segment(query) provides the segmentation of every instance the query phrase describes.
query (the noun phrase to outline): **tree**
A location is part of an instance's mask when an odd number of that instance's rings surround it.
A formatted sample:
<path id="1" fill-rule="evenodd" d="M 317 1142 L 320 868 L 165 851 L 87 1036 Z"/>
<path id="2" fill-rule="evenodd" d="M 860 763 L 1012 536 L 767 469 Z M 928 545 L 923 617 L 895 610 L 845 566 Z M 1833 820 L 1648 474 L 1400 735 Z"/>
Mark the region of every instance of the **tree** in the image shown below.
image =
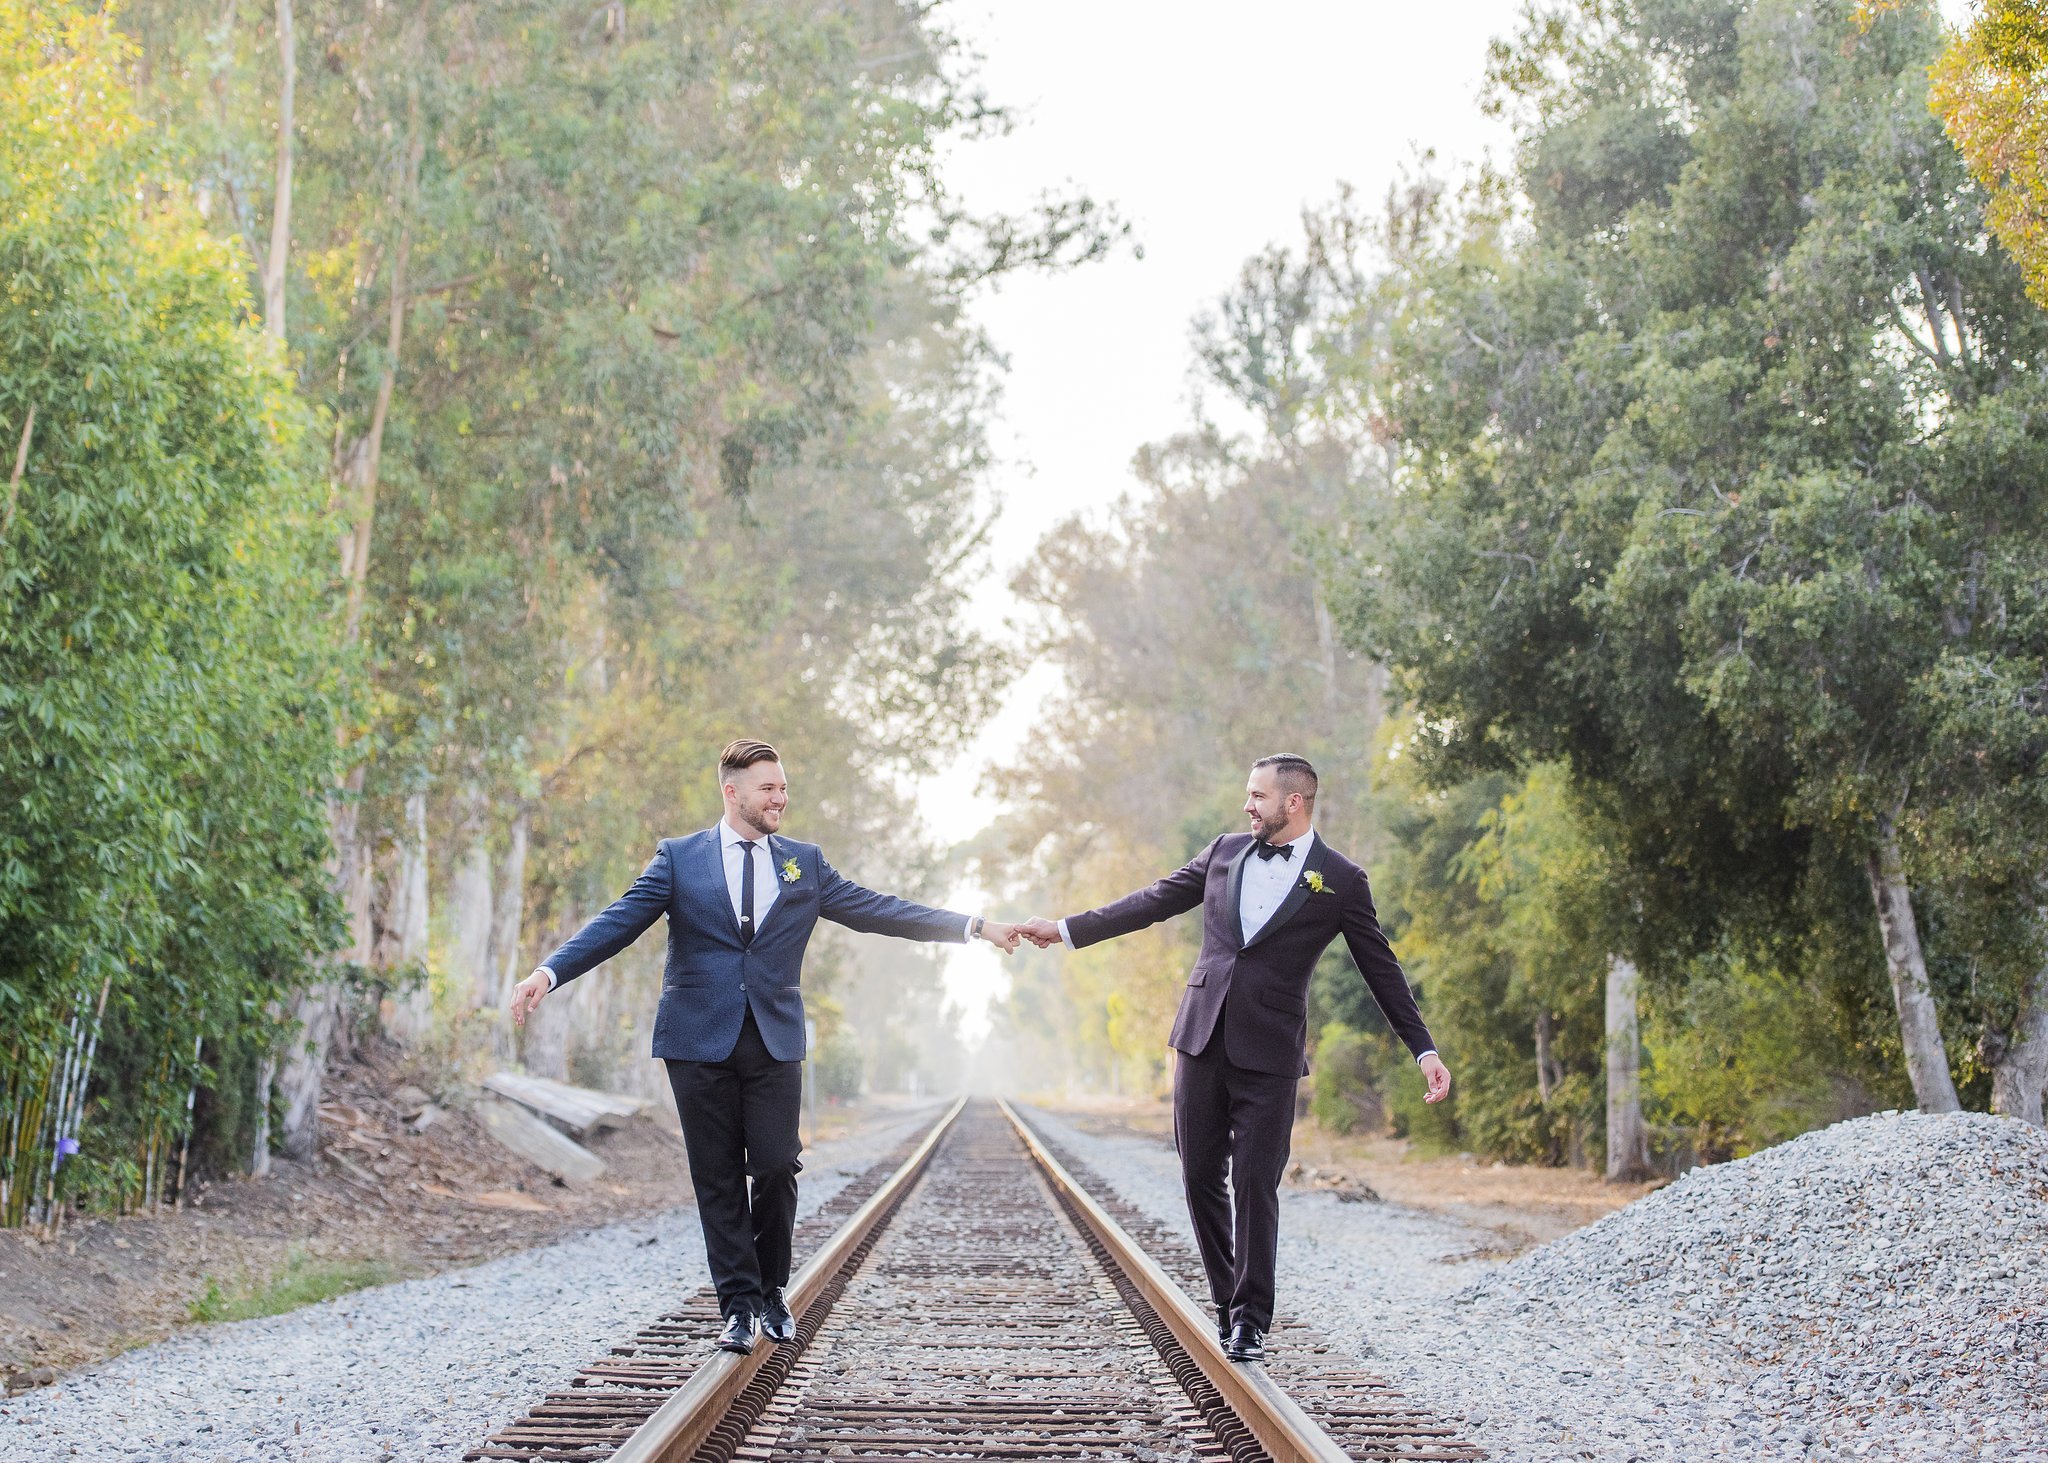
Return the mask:
<path id="1" fill-rule="evenodd" d="M 105 18 L 65 5 L 24 5 L 0 12 L 0 278 L 0 419 L 14 463 L 0 524 L 0 718 L 10 728 L 0 758 L 0 1003 L 10 1032 L 0 1057 L 7 1120 L 0 1217 L 54 1216 L 72 1194 L 122 1206 L 156 1202 L 179 1169 L 191 1088 L 214 1070 L 244 1071 L 276 1035 L 266 1011 L 301 987 L 335 936 L 319 790 L 331 777 L 343 666 L 326 632 L 328 520 L 303 441 L 306 421 L 272 343 L 252 321 L 239 259 L 212 234 L 168 155 L 136 113 L 124 75 L 130 52 Z M 256 1115 L 235 1105 L 213 1112 L 228 1141 L 244 1139 Z"/>
<path id="2" fill-rule="evenodd" d="M 1985 691 L 2015 716 L 2006 741 L 2025 762 L 2024 691 L 2038 659 L 2029 575 L 2043 528 L 2013 490 L 2037 472 L 2033 401 L 2044 339 L 2009 258 L 1982 247 L 1967 183 L 1941 140 L 1900 112 L 1938 38 L 1924 9 L 1857 31 L 1845 6 L 1586 6 L 1562 13 L 1498 59 L 1506 104 L 1522 108 L 1528 229 L 1485 224 L 1420 277 L 1392 393 L 1415 484 L 1385 576 L 1358 584 L 1366 643 L 1391 655 L 1453 769 L 1559 757 L 1613 816 L 1643 894 L 1647 941 L 1677 957 L 1711 946 L 1730 915 L 1756 926 L 1841 857 L 1865 869 L 1898 1011 L 1901 1050 L 1923 1107 L 1952 1108 L 1951 1055 L 1937 1029 L 1940 972 L 1921 943 L 1914 903 L 1931 895 L 1942 811 L 2004 822 L 2003 848 L 2040 847 L 2024 783 L 1988 777 L 1974 749 L 1940 725 L 1954 680 L 1995 667 Z M 2017 955 L 1983 948 L 1979 965 L 2015 971 Z M 1997 998 L 1970 1016 L 1999 1020 Z"/>
<path id="3" fill-rule="evenodd" d="M 2039 5 L 2019 0 L 1987 0 L 1973 22 L 1952 38 L 1932 67 L 1931 104 L 1986 193 L 1985 219 L 2007 252 L 2022 266 L 2033 301 L 2048 309 L 2048 17 Z"/>

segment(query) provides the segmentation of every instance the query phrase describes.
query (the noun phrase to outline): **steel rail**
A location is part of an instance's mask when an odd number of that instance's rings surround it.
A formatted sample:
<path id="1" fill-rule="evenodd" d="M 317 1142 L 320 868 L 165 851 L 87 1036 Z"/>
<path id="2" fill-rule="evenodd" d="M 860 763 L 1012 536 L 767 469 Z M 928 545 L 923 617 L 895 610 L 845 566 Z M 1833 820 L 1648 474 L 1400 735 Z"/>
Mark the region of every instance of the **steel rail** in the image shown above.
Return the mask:
<path id="1" fill-rule="evenodd" d="M 1350 1454 L 1269 1377 L 1261 1364 L 1230 1361 L 1216 1336 L 1213 1321 L 1071 1175 L 1006 1099 L 997 1102 L 1050 1182 L 1093 1233 L 1230 1408 L 1250 1430 L 1275 1463 L 1351 1463 Z"/>
<path id="2" fill-rule="evenodd" d="M 721 1350 L 697 1368 L 686 1384 L 673 1393 L 613 1454 L 613 1463 L 685 1463 L 713 1433 L 731 1404 L 772 1356 L 773 1346 L 761 1340 L 747 1356 Z M 871 1232 L 884 1222 L 926 1168 L 939 1143 L 966 1105 L 966 1097 L 957 1100 L 893 1176 L 855 1212 L 792 1278 L 784 1293 L 792 1316 L 799 1320 Z"/>

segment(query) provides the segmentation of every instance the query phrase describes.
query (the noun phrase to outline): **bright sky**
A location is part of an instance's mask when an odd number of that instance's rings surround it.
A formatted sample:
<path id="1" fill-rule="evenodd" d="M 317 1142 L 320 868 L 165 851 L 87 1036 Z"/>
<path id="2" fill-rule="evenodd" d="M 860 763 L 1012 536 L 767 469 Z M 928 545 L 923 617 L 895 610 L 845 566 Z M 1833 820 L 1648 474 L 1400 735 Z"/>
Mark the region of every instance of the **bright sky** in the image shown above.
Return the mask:
<path id="1" fill-rule="evenodd" d="M 1215 3 L 1106 5 L 1075 0 L 955 0 L 938 14 L 984 58 L 979 70 L 991 98 L 1020 115 L 1012 136 L 958 148 L 945 173 L 975 211 L 1024 210 L 1045 191 L 1076 188 L 1115 205 L 1144 249 L 1067 274 L 1013 279 L 977 305 L 977 319 L 1010 360 L 992 484 L 1002 503 L 995 569 L 983 582 L 973 610 L 980 623 L 998 628 L 1018 610 L 1007 581 L 1043 536 L 1068 515 L 1105 505 L 1136 486 L 1128 468 L 1135 450 L 1188 424 L 1189 322 L 1232 285 L 1242 261 L 1268 244 L 1296 242 L 1301 209 L 1328 201 L 1345 181 L 1373 206 L 1419 149 L 1435 148 L 1439 168 L 1474 159 L 1504 136 L 1475 106 L 1487 40 L 1511 30 L 1520 0 L 1468 0 L 1432 7 L 1364 0 L 1282 0 L 1257 7 Z M 948 842 L 972 835 L 998 811 L 976 788 L 986 766 L 1010 753 L 1028 733 L 1056 679 L 1043 668 L 1016 683 L 1002 712 L 964 757 L 917 788 L 933 831 Z M 1003 956 L 980 945 L 948 950 L 947 983 L 971 1039 L 985 1028 L 988 1003 L 1004 990 Z M 981 890 L 955 891 L 954 907 L 981 908 Z"/>
<path id="2" fill-rule="evenodd" d="M 1128 467 L 1135 450 L 1188 424 L 1189 321 L 1233 284 L 1242 261 L 1270 243 L 1297 243 L 1301 208 L 1326 202 L 1344 181 L 1375 206 L 1406 162 L 1433 148 L 1438 170 L 1455 174 L 1507 138 L 1476 106 L 1488 39 L 1512 33 L 1522 0 L 1465 0 L 1433 5 L 1366 0 L 1270 0 L 1261 6 L 1193 0 L 1175 6 L 1072 0 L 952 0 L 938 15 L 980 53 L 987 93 L 1022 119 L 1012 136 L 957 148 L 945 172 L 972 209 L 1021 211 L 1045 191 L 1076 187 L 1119 208 L 1144 249 L 1073 273 L 1013 279 L 977 305 L 976 317 L 1010 361 L 992 484 L 1003 505 L 995 563 L 973 606 L 980 623 L 999 628 L 1018 608 L 1006 585 L 1014 569 L 1062 518 L 1110 503 L 1136 485 Z M 1014 685 L 1003 711 L 961 759 L 917 788 L 929 825 L 946 841 L 968 838 L 998 811 L 976 788 L 985 767 L 1006 757 L 1029 732 L 1056 678 L 1042 667 Z M 971 1039 L 985 1028 L 987 1004 L 1005 989 L 1001 955 L 979 945 L 948 952 L 947 983 Z M 981 891 L 961 889 L 952 907 L 981 908 Z M 1969 0 L 1942 0 L 1945 15 L 1960 20 Z"/>

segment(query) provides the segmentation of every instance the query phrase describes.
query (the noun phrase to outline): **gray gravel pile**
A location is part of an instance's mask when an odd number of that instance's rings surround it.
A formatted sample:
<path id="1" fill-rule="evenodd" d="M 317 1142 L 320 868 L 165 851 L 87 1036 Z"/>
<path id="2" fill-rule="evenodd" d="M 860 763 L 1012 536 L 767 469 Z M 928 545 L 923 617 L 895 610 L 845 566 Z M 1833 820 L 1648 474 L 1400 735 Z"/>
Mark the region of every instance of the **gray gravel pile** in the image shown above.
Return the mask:
<path id="1" fill-rule="evenodd" d="M 274 1460 L 367 1463 L 455 1460 L 590 1360 L 705 1282 L 702 1237 L 694 1208 L 685 1206 L 465 1269 L 364 1291 L 283 1315 L 190 1331 L 0 1403 L 0 1463 L 58 1463 L 75 1459 L 129 1463 L 269 1463 Z M 926 1110 L 876 1125 L 807 1154 L 798 1214 L 807 1215 L 933 1118 Z"/>
<path id="2" fill-rule="evenodd" d="M 1885 1113 L 1819 1130 L 1741 1161 L 1693 1171 L 1668 1188 L 1509 1264 L 1455 1299 L 1475 1315 L 1581 1314 L 1637 1330 L 1659 1346 L 1689 1348 L 1738 1381 L 1759 1424 L 1788 1444 L 1847 1440 L 1856 1432 L 1883 1436 L 1931 1456 L 1991 1456 L 2002 1446 L 2048 1454 L 2048 1131 L 1982 1114 Z"/>
<path id="3" fill-rule="evenodd" d="M 2048 1463 L 2048 1133 L 1984 1115 L 1885 1114 L 1834 1126 L 1738 1162 L 1701 1170 L 1584 1230 L 1505 1264 L 1471 1257 L 1499 1238 L 1442 1216 L 1388 1204 L 1343 1204 L 1328 1193 L 1283 1190 L 1279 1306 L 1312 1322 L 1504 1463 L 1754 1460 Z M 1138 1206 L 1190 1237 L 1173 1153 L 1144 1139 L 1090 1135 L 1046 1115 L 1046 1126 Z"/>

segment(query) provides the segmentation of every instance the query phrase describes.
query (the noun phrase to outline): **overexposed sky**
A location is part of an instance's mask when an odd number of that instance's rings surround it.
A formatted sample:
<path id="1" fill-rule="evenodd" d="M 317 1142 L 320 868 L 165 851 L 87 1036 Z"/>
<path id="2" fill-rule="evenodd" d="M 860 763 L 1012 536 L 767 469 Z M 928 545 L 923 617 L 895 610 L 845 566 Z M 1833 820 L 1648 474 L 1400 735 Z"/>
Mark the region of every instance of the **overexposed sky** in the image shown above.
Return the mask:
<path id="1" fill-rule="evenodd" d="M 991 485 L 1003 505 L 994 567 L 975 596 L 975 618 L 998 628 L 1016 612 L 1007 581 L 1043 536 L 1069 515 L 1106 505 L 1136 485 L 1128 466 L 1137 448 L 1189 424 L 1189 322 L 1232 286 L 1243 260 L 1270 244 L 1297 241 L 1301 209 L 1327 202 L 1346 181 L 1372 206 L 1420 149 L 1434 148 L 1440 169 L 1475 159 L 1505 136 L 1475 105 L 1488 38 L 1511 31 L 1520 0 L 1466 0 L 1433 6 L 1362 0 L 1284 0 L 1259 6 L 1062 0 L 952 0 L 937 16 L 983 57 L 978 72 L 992 100 L 1015 110 L 1020 123 L 1008 137 L 955 147 L 944 172 L 973 211 L 1022 211 L 1046 191 L 1078 189 L 1117 208 L 1144 249 L 1060 275 L 1015 277 L 977 303 L 974 315 L 1009 361 Z M 917 787 L 927 822 L 947 842 L 970 837 L 998 811 L 976 788 L 984 770 L 1028 736 L 1055 678 L 1043 669 L 1013 686 L 1003 712 L 964 757 Z M 987 1003 L 1003 989 L 1002 957 L 984 945 L 948 951 L 947 982 L 971 1036 L 984 1028 Z M 958 890 L 954 907 L 981 908 L 980 890 Z"/>

